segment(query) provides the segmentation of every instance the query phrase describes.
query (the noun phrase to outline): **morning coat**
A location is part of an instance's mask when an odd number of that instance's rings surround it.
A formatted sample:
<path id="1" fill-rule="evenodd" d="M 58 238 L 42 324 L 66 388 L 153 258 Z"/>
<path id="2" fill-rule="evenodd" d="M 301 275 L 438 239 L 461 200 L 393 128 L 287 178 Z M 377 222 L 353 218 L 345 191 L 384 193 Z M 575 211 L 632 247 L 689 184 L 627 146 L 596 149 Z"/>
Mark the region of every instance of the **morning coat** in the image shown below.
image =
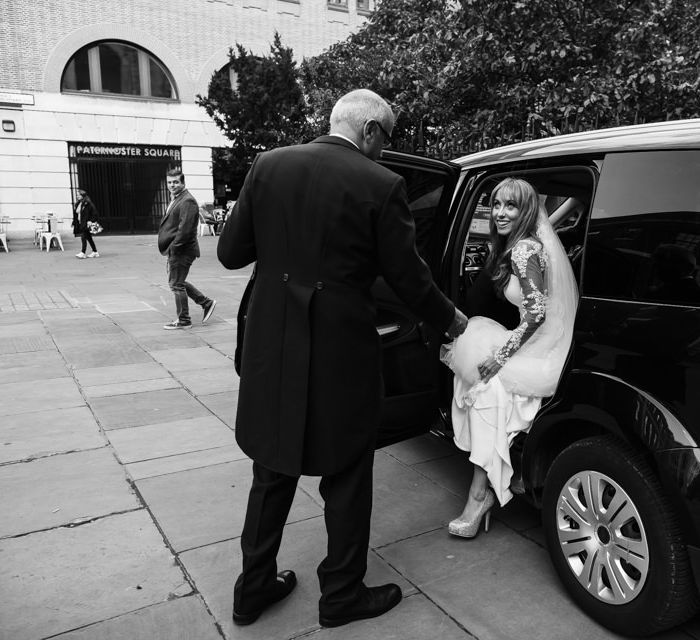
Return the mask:
<path id="1" fill-rule="evenodd" d="M 375 444 L 382 394 L 380 341 L 375 327 L 375 302 L 369 288 L 380 274 L 415 313 L 443 332 L 454 319 L 454 305 L 440 292 L 415 247 L 415 227 L 407 204 L 404 178 L 364 156 L 350 141 L 334 136 L 324 136 L 310 143 L 261 153 L 254 161 L 232 213 L 224 227 L 218 243 L 218 259 L 228 269 L 239 269 L 257 260 L 255 282 L 249 303 L 242 355 L 235 437 L 243 451 L 262 466 L 287 475 L 329 475 L 344 469 Z"/>

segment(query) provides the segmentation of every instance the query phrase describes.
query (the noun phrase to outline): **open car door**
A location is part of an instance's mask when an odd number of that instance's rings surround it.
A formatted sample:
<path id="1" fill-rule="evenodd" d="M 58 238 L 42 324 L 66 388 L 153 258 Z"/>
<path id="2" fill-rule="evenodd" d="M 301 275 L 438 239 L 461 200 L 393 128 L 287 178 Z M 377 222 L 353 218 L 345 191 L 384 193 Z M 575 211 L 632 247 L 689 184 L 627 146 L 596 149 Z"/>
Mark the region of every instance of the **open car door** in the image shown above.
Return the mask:
<path id="1" fill-rule="evenodd" d="M 438 407 L 440 371 L 439 347 L 446 339 L 413 314 L 388 286 L 383 278 L 378 278 L 372 290 L 377 302 L 377 330 L 381 337 L 383 350 L 384 401 L 377 447 L 385 446 L 431 429 L 438 416 Z M 415 221 L 417 246 L 419 253 L 429 266 L 438 285 L 443 288 L 440 270 L 451 221 L 450 207 L 461 168 L 451 163 L 393 152 L 384 151 L 379 162 L 406 179 L 409 206 Z"/>

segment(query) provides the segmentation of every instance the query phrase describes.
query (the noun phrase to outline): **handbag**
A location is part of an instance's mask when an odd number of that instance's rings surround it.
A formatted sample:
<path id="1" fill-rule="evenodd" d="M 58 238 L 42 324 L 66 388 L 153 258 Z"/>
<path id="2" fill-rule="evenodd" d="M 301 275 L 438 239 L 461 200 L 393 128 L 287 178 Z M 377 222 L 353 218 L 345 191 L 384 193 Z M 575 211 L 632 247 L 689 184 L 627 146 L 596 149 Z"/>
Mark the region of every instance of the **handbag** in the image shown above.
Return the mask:
<path id="1" fill-rule="evenodd" d="M 95 221 L 88 221 L 87 225 L 89 230 L 92 235 L 95 235 L 100 233 L 104 230 L 102 226 L 99 222 Z"/>

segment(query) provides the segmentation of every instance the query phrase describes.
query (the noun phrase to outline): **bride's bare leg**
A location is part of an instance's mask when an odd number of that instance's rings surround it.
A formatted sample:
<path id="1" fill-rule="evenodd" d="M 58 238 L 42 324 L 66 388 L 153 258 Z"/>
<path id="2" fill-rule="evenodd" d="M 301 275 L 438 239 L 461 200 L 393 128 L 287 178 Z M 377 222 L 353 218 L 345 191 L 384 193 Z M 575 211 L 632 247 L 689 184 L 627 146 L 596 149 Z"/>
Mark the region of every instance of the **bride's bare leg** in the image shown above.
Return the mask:
<path id="1" fill-rule="evenodd" d="M 481 504 L 485 498 L 489 487 L 488 479 L 486 471 L 480 467 L 474 464 L 473 478 L 469 490 L 468 499 L 461 517 L 468 521 L 481 508 Z"/>
<path id="2" fill-rule="evenodd" d="M 495 502 L 494 492 L 490 491 L 487 475 L 484 469 L 475 465 L 473 477 L 469 490 L 468 500 L 460 517 L 450 522 L 448 526 L 449 532 L 453 535 L 469 538 L 475 537 L 478 533 L 483 519 L 485 519 L 485 530 L 488 531 L 490 519 L 490 511 Z"/>

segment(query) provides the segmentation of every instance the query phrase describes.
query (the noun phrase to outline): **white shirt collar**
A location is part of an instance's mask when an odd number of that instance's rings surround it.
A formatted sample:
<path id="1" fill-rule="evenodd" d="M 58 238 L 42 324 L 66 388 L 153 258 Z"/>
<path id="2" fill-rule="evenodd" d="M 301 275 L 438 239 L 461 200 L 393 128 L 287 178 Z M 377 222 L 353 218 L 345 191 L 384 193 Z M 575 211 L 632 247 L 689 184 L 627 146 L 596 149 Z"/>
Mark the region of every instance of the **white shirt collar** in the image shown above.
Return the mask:
<path id="1" fill-rule="evenodd" d="M 352 140 L 346 136 L 342 134 L 338 133 L 330 133 L 329 135 L 334 137 L 338 137 L 343 139 L 349 142 L 356 148 L 359 150 L 359 146 Z"/>

